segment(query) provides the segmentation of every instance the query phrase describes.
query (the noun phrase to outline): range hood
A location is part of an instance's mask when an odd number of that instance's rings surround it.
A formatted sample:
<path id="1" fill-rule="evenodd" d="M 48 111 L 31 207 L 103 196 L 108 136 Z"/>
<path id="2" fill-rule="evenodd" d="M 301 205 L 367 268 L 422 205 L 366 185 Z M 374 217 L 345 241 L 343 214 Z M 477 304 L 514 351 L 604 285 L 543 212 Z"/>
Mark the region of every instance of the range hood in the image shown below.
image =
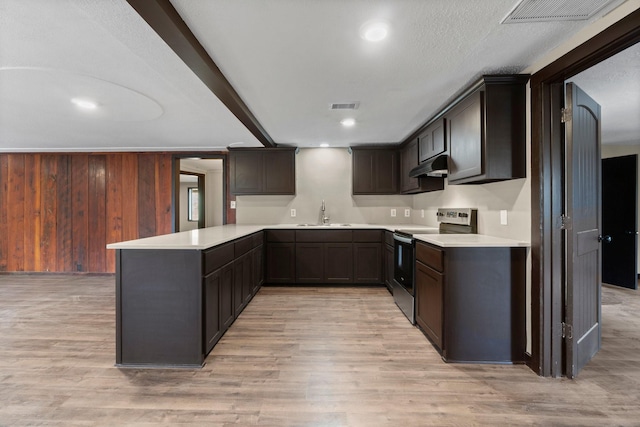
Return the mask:
<path id="1" fill-rule="evenodd" d="M 448 171 L 448 157 L 446 154 L 442 154 L 427 160 L 414 168 L 409 172 L 409 176 L 413 178 L 423 176 L 429 176 L 442 177 L 447 175 Z"/>

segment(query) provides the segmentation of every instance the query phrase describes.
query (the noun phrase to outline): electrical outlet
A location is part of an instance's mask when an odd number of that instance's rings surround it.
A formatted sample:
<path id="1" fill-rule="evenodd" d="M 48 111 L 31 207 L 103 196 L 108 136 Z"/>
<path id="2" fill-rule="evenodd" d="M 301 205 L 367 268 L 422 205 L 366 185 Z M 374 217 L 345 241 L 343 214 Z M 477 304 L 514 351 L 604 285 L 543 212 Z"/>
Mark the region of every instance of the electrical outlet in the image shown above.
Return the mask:
<path id="1" fill-rule="evenodd" d="M 424 218 L 425 217 L 425 213 L 424 209 L 421 209 L 421 218 Z"/>
<path id="2" fill-rule="evenodd" d="M 410 217 L 411 211 L 410 209 L 405 209 L 404 212 L 404 216 L 406 217 Z"/>
<path id="3" fill-rule="evenodd" d="M 291 217 L 296 217 L 296 209 L 291 209 L 291 213 L 290 211 Z"/>
<path id="4" fill-rule="evenodd" d="M 396 217 L 396 209 L 391 209 L 391 212 L 390 213 L 391 217 Z"/>
<path id="5" fill-rule="evenodd" d="M 230 201 L 230 208 L 232 209 L 236 209 L 236 201 Z"/>
<path id="6" fill-rule="evenodd" d="M 500 224 L 503 225 L 507 225 L 508 223 L 507 214 L 507 210 L 500 210 Z"/>

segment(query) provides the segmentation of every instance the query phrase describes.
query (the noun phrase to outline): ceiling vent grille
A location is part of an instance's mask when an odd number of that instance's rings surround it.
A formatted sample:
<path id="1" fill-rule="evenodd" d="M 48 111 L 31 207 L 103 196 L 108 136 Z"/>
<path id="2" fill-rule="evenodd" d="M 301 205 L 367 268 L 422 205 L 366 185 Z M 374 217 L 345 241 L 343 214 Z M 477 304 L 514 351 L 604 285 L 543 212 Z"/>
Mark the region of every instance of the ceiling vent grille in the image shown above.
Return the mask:
<path id="1" fill-rule="evenodd" d="M 334 103 L 330 104 L 330 109 L 333 110 L 354 110 L 358 108 L 359 106 L 359 102 L 351 102 L 349 103 Z"/>
<path id="2" fill-rule="evenodd" d="M 609 10 L 622 3 L 625 0 L 522 0 L 503 20 L 501 23 L 520 23 L 550 21 L 583 20 L 588 20 L 597 13 L 605 8 Z"/>

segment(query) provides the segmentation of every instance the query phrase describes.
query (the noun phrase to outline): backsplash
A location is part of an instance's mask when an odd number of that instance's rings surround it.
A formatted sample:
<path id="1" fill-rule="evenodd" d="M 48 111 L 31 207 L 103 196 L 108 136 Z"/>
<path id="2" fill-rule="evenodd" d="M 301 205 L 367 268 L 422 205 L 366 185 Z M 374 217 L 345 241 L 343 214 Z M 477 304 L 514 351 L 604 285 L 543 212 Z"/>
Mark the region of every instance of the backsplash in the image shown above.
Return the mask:
<path id="1" fill-rule="evenodd" d="M 437 226 L 435 213 L 438 207 L 470 207 L 478 209 L 478 233 L 530 241 L 530 187 L 528 178 L 480 185 L 446 185 L 443 191 L 413 195 L 365 196 L 353 196 L 351 185 L 352 166 L 351 157 L 346 148 L 313 148 L 299 150 L 296 159 L 296 196 L 236 196 L 237 206 L 236 220 L 238 224 L 270 224 L 319 223 L 321 218 L 321 203 L 324 198 L 326 205 L 326 212 L 332 223 L 406 224 L 410 223 Z M 507 210 L 507 225 L 500 225 L 500 210 Z M 291 217 L 291 209 L 296 209 L 296 217 Z M 405 217 L 405 209 L 410 209 L 410 217 Z M 390 216 L 392 208 L 396 210 L 396 217 Z"/>

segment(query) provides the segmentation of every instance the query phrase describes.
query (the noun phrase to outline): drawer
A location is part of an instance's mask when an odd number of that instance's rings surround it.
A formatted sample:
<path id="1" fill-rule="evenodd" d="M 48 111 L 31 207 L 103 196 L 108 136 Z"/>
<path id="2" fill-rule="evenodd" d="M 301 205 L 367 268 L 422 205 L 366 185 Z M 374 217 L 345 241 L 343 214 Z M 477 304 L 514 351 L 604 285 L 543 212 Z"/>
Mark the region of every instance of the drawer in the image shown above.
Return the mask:
<path id="1" fill-rule="evenodd" d="M 248 236 L 239 239 L 234 242 L 234 247 L 235 259 L 242 255 L 253 249 L 253 236 Z"/>
<path id="2" fill-rule="evenodd" d="M 426 265 L 442 273 L 444 265 L 443 266 L 444 251 L 440 250 L 428 245 L 424 244 L 420 242 L 416 242 L 416 259 Z"/>
<path id="3" fill-rule="evenodd" d="M 268 242 L 274 242 L 278 243 L 287 242 L 295 242 L 295 230 L 266 230 L 266 238 Z"/>
<path id="4" fill-rule="evenodd" d="M 382 230 L 353 230 L 353 242 L 371 242 L 380 243 L 382 240 Z"/>
<path id="5" fill-rule="evenodd" d="M 261 232 L 254 233 L 251 237 L 252 237 L 252 241 L 253 245 L 254 248 L 264 244 L 264 234 L 261 230 Z"/>
<path id="6" fill-rule="evenodd" d="M 296 242 L 312 242 L 316 243 L 333 242 L 352 242 L 352 230 L 296 230 L 295 232 Z"/>
<path id="7" fill-rule="evenodd" d="M 208 249 L 203 252 L 204 268 L 203 275 L 206 275 L 212 272 L 234 260 L 234 246 L 231 242 L 223 245 Z"/>

